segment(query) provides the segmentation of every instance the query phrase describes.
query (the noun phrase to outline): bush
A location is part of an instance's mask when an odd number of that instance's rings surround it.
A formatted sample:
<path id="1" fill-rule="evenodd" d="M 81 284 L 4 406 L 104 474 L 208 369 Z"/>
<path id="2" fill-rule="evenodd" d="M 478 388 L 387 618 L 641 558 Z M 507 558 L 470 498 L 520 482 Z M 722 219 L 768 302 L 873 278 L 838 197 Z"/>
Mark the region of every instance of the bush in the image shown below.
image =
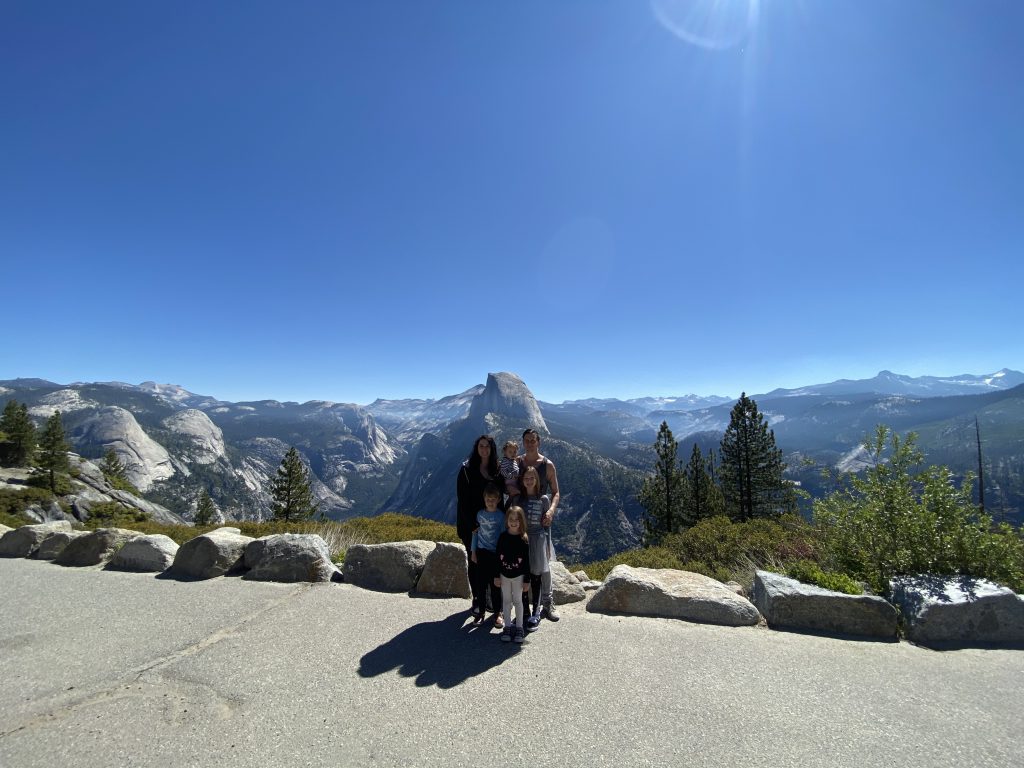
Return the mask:
<path id="1" fill-rule="evenodd" d="M 5 490 L 0 491 L 0 517 L 4 518 L 0 522 L 11 527 L 20 526 L 30 521 L 21 514 L 31 506 L 48 506 L 55 498 L 47 488 L 26 487 L 11 491 Z"/>
<path id="2" fill-rule="evenodd" d="M 845 574 L 824 572 L 818 564 L 807 560 L 802 560 L 789 564 L 785 571 L 786 575 L 803 583 L 815 585 L 826 589 L 851 595 L 858 595 L 863 594 L 863 589 L 859 583 Z"/>
<path id="3" fill-rule="evenodd" d="M 143 523 L 149 520 L 149 516 L 140 510 L 134 509 L 118 502 L 104 502 L 90 506 L 88 518 L 84 524 L 85 528 L 92 530 L 107 527 L 117 527 L 132 528 L 133 524 Z"/>
<path id="4" fill-rule="evenodd" d="M 54 478 L 57 496 L 72 494 L 73 490 L 70 476 L 62 473 L 57 473 Z M 32 475 L 26 482 L 30 487 L 44 489 L 50 493 L 50 483 L 48 473 L 41 472 Z"/>

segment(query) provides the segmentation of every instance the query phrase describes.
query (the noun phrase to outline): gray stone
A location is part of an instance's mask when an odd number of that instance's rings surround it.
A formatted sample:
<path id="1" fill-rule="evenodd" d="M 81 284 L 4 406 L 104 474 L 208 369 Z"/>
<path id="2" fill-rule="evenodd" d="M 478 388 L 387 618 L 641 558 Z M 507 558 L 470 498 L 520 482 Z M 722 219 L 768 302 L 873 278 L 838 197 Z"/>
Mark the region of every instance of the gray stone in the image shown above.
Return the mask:
<path id="1" fill-rule="evenodd" d="M 581 569 L 571 573 L 580 583 L 590 581 L 589 577 L 584 570 Z"/>
<path id="2" fill-rule="evenodd" d="M 69 542 L 54 560 L 55 564 L 72 567 L 81 567 L 98 565 L 107 561 L 128 541 L 141 535 L 139 532 L 126 529 L 114 528 L 102 528 L 90 532 Z"/>
<path id="3" fill-rule="evenodd" d="M 130 411 L 115 406 L 101 408 L 90 414 L 78 428 L 80 433 L 77 443 L 113 450 L 124 466 L 127 480 L 142 492 L 148 491 L 154 483 L 171 477 L 176 473 L 170 457 L 165 448 L 147 435 Z"/>
<path id="4" fill-rule="evenodd" d="M 500 414 L 505 418 L 528 425 L 542 433 L 547 433 L 548 429 L 536 399 L 521 378 L 515 374 L 506 372 L 488 374 L 484 391 L 472 401 L 468 418 L 471 423 L 483 422 L 487 414 Z"/>
<path id="5" fill-rule="evenodd" d="M 16 557 L 25 558 L 30 557 L 49 534 L 56 531 L 71 531 L 72 527 L 70 522 L 63 520 L 49 523 L 22 526 L 4 533 L 0 540 L 0 557 Z"/>
<path id="6" fill-rule="evenodd" d="M 588 580 L 580 583 L 580 585 L 585 592 L 595 591 L 600 588 L 603 584 L 603 582 L 599 580 Z"/>
<path id="7" fill-rule="evenodd" d="M 850 595 L 803 583 L 782 575 L 765 571 L 757 571 L 755 575 L 753 602 L 772 629 L 791 629 L 878 639 L 895 640 L 897 636 L 897 612 L 893 606 L 881 597 L 870 595 Z"/>
<path id="8" fill-rule="evenodd" d="M 551 561 L 550 566 L 553 599 L 556 606 L 585 600 L 585 592 L 578 578 L 569 572 L 565 566 L 559 561 Z"/>
<path id="9" fill-rule="evenodd" d="M 140 536 L 129 541 L 117 552 L 107 565 L 108 569 L 138 572 L 157 573 L 162 572 L 171 566 L 180 546 L 169 537 L 161 534 Z"/>
<path id="10" fill-rule="evenodd" d="M 733 626 L 756 625 L 761 617 L 754 605 L 715 580 L 699 574 L 669 569 L 634 568 L 626 565 L 618 565 L 610 572 L 602 587 L 593 595 L 586 609 L 592 612 L 609 612 L 682 619 L 690 621 Z"/>
<path id="11" fill-rule="evenodd" d="M 195 464 L 211 464 L 226 455 L 222 430 L 212 422 L 205 412 L 197 409 L 185 409 L 163 420 L 163 425 L 168 429 L 182 436 L 191 444 L 189 448 L 183 449 L 182 458 Z"/>
<path id="12" fill-rule="evenodd" d="M 197 536 L 181 545 L 176 554 L 172 566 L 168 569 L 167 573 L 178 578 L 193 579 L 208 579 L 245 569 L 244 558 L 246 546 L 255 539 L 241 535 L 240 530 L 232 527 L 222 527 L 208 533 Z"/>
<path id="13" fill-rule="evenodd" d="M 70 542 L 77 538 L 88 534 L 88 531 L 70 530 L 72 531 L 55 531 L 46 536 L 32 555 L 32 559 L 45 560 L 54 560 L 60 555 Z"/>
<path id="14" fill-rule="evenodd" d="M 464 545 L 448 542 L 438 542 L 427 558 L 415 588 L 416 592 L 466 598 L 470 597 L 471 593 L 468 577 L 468 562 Z"/>
<path id="15" fill-rule="evenodd" d="M 331 560 L 328 545 L 321 536 L 314 534 L 298 534 L 286 533 L 267 536 L 251 541 L 245 548 L 245 566 L 250 569 L 243 578 L 253 580 L 283 582 L 330 582 L 338 570 Z"/>
<path id="16" fill-rule="evenodd" d="M 435 542 L 419 540 L 371 545 L 353 545 L 347 551 L 343 568 L 345 582 L 369 589 L 392 592 L 408 592 L 415 588 L 429 555 L 437 547 Z"/>
<path id="17" fill-rule="evenodd" d="M 730 589 L 737 594 L 746 597 L 746 591 L 743 586 L 739 583 L 735 581 L 727 581 L 729 582 L 724 582 L 724 586 Z"/>
<path id="18" fill-rule="evenodd" d="M 39 523 L 57 522 L 68 520 L 68 516 L 56 501 L 51 501 L 45 504 L 33 505 L 24 510 L 23 514 Z"/>
<path id="19" fill-rule="evenodd" d="M 900 608 L 904 619 L 906 639 L 921 645 L 941 649 L 972 647 L 999 647 L 1024 648 L 1024 599 L 1010 590 L 986 580 L 960 576 L 938 577 L 932 576 L 899 577 L 890 582 L 893 602 Z"/>

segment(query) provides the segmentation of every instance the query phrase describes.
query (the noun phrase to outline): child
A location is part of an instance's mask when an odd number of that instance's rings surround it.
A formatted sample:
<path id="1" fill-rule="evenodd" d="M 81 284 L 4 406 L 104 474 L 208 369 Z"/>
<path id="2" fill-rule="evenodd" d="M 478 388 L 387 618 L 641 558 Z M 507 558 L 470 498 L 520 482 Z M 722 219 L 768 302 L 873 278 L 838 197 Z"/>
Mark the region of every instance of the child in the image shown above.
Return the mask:
<path id="1" fill-rule="evenodd" d="M 529 539 L 530 580 L 532 589 L 532 612 L 526 623 L 526 631 L 532 632 L 539 628 L 541 606 L 543 606 L 547 615 L 553 619 L 553 602 L 550 569 L 550 562 L 553 557 L 550 529 L 551 517 L 549 513 L 550 501 L 549 496 L 540 494 L 540 477 L 536 467 L 530 466 L 525 469 L 519 479 L 522 492 L 517 501 L 524 510 L 526 519 L 526 529 Z"/>
<path id="2" fill-rule="evenodd" d="M 518 446 L 516 442 L 510 440 L 505 443 L 503 447 L 503 457 L 499 463 L 499 470 L 505 482 L 506 503 L 512 504 L 512 499 L 519 493 L 518 483 L 520 472 L 520 468 L 516 459 L 518 451 Z"/>
<path id="3" fill-rule="evenodd" d="M 499 564 L 504 623 L 505 627 L 500 638 L 504 642 L 522 643 L 525 638 L 523 604 L 523 589 L 524 577 L 529 571 L 529 547 L 525 516 L 522 507 L 513 506 L 506 512 L 505 523 L 506 531 L 499 536 L 496 549 Z M 513 605 L 515 609 L 515 623 L 511 618 Z"/>
<path id="4" fill-rule="evenodd" d="M 471 543 L 471 560 L 475 565 L 475 579 L 472 585 L 474 605 L 472 612 L 474 625 L 482 622 L 486 611 L 486 598 L 488 587 L 491 591 L 491 601 L 495 614 L 495 628 L 502 628 L 505 624 L 499 609 L 501 597 L 498 564 L 496 549 L 498 539 L 504 528 L 504 515 L 499 508 L 501 492 L 497 485 L 490 483 L 485 487 L 483 495 L 485 508 L 477 512 L 477 527 L 473 533 Z"/>

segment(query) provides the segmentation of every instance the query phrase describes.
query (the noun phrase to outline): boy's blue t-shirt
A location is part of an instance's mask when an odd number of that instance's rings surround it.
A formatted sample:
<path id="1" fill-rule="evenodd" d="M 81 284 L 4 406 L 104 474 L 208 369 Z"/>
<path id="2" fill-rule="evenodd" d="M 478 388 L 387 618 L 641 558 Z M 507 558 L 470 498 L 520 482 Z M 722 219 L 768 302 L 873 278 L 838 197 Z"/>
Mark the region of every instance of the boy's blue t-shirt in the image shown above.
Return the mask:
<path id="1" fill-rule="evenodd" d="M 492 513 L 483 508 L 477 514 L 477 521 L 478 527 L 473 536 L 472 549 L 496 550 L 498 538 L 505 529 L 505 514 L 499 508 Z"/>

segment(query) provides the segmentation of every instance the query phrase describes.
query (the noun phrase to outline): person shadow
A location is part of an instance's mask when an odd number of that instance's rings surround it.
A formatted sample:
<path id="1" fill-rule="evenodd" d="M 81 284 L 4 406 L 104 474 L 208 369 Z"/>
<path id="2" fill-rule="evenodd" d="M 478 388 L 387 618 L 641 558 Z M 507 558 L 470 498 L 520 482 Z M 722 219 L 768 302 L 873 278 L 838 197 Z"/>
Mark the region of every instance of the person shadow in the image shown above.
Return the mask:
<path id="1" fill-rule="evenodd" d="M 358 674 L 368 679 L 396 669 L 401 676 L 414 678 L 417 687 L 437 686 L 443 689 L 449 689 L 500 664 L 507 658 L 521 650 L 518 644 L 500 642 L 497 636 L 488 631 L 488 623 L 474 626 L 468 623 L 468 612 L 463 611 L 438 621 L 423 622 L 409 627 L 390 640 L 361 657 Z"/>

